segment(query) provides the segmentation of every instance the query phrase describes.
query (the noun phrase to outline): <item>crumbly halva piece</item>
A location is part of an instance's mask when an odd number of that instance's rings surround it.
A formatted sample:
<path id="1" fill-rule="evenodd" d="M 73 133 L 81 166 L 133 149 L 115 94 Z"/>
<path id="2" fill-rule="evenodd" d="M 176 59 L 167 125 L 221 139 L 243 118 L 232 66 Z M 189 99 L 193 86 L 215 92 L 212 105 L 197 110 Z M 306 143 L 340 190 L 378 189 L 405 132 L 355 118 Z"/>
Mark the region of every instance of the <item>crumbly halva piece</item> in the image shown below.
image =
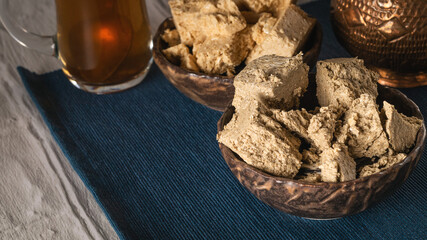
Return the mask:
<path id="1" fill-rule="evenodd" d="M 234 114 L 231 120 L 217 136 L 218 141 L 228 147 L 242 158 L 246 163 L 273 175 L 284 177 L 293 178 L 298 172 L 301 166 L 301 155 L 298 150 L 300 144 L 300 140 L 294 136 L 279 124 L 266 114 L 266 108 L 259 102 L 253 99 L 246 109 L 242 109 Z"/>
<path id="2" fill-rule="evenodd" d="M 162 35 L 161 36 L 162 39 L 167 43 L 169 47 L 172 47 L 177 45 L 180 44 L 180 39 L 178 31 L 176 29 L 170 30 L 172 29 L 166 29 Z"/>
<path id="3" fill-rule="evenodd" d="M 239 65 L 245 59 L 248 54 L 249 50 L 254 44 L 250 36 L 250 29 L 246 29 L 241 32 L 230 37 L 212 38 L 200 43 L 194 43 L 193 53 L 196 58 L 197 64 L 203 72 L 211 74 L 220 74 L 227 73 L 228 76 L 233 76 L 235 71 L 235 67 Z"/>
<path id="4" fill-rule="evenodd" d="M 262 56 L 274 54 L 280 56 L 289 57 L 293 56 L 301 50 L 312 30 L 315 24 L 315 19 L 311 18 L 302 10 L 297 6 L 292 4 L 286 9 L 285 13 L 280 16 L 276 22 L 270 33 L 266 35 L 261 43 L 256 45 L 250 53 L 246 61 L 248 63 Z"/>
<path id="5" fill-rule="evenodd" d="M 348 108 L 354 100 L 360 97 L 360 95 L 365 93 L 372 95 L 375 99 L 378 95 L 377 88 L 377 81 L 379 78 L 379 74 L 366 68 L 363 60 L 355 58 L 337 58 L 317 62 L 317 72 L 316 76 L 317 88 L 317 96 L 320 106 L 327 106 L 332 105 L 341 106 L 345 108 Z"/>
<path id="6" fill-rule="evenodd" d="M 314 147 L 309 149 L 303 149 L 302 154 L 302 162 L 301 169 L 298 175 L 303 174 L 316 173 L 320 176 L 320 166 L 321 164 L 320 157 L 317 153 L 317 151 Z"/>
<path id="7" fill-rule="evenodd" d="M 394 106 L 384 101 L 382 111 L 382 115 L 385 120 L 385 130 L 389 138 L 390 144 L 393 149 L 398 152 L 406 152 L 414 145 L 416 140 L 417 134 L 422 125 L 422 120 L 415 117 L 408 117 L 398 112 L 394 107 Z"/>
<path id="8" fill-rule="evenodd" d="M 330 148 L 324 151 L 320 155 L 320 159 L 321 163 L 320 167 L 321 171 L 322 181 L 327 182 L 341 182 L 353 180 L 356 178 L 356 164 L 353 158 L 349 155 L 347 150 L 345 146 L 337 144 L 334 144 L 333 148 Z"/>
<path id="9" fill-rule="evenodd" d="M 316 172 L 312 172 L 314 173 L 307 173 L 303 175 L 302 174 L 295 177 L 295 179 L 300 181 L 310 183 L 321 182 L 322 178 L 321 174 Z"/>
<path id="10" fill-rule="evenodd" d="M 242 31 L 246 26 L 246 22 L 233 0 L 201 0 L 197 1 L 193 0 L 171 0 L 169 3 L 175 25 L 181 38 L 181 42 L 192 47 L 194 42 L 202 42 L 216 36 L 231 36 L 236 33 Z"/>
<path id="11" fill-rule="evenodd" d="M 404 160 L 407 156 L 406 154 L 402 153 L 395 154 L 393 153 L 395 152 L 391 151 L 389 153 L 384 155 L 380 157 L 378 161 L 370 165 L 367 165 L 363 167 L 359 175 L 359 177 L 363 177 L 371 175 L 377 173 L 394 165 Z"/>
<path id="12" fill-rule="evenodd" d="M 252 38 L 255 42 L 257 44 L 261 44 L 264 40 L 267 35 L 270 34 L 274 26 L 277 21 L 277 18 L 273 17 L 271 14 L 267 13 L 261 13 L 260 16 L 255 25 L 252 26 Z"/>
<path id="13" fill-rule="evenodd" d="M 309 165 L 311 169 L 319 167 L 318 166 L 319 161 L 320 163 L 320 158 L 318 154 L 315 152 L 317 152 L 315 148 L 312 148 L 308 149 L 304 149 L 302 152 L 302 159 L 303 163 Z"/>
<path id="14" fill-rule="evenodd" d="M 166 58 L 171 62 L 175 64 L 180 64 L 181 67 L 191 71 L 198 72 L 200 71 L 199 68 L 196 63 L 196 59 L 194 57 L 189 51 L 188 47 L 183 44 L 179 44 L 172 47 L 166 49 L 162 51 Z"/>
<path id="15" fill-rule="evenodd" d="M 386 134 L 383 129 L 378 108 L 374 97 L 368 94 L 362 94 L 361 96 L 353 101 L 349 109 L 345 114 L 343 125 L 337 132 L 337 141 L 348 146 L 350 155 L 355 158 L 381 156 L 387 151 L 389 144 Z"/>
<path id="16" fill-rule="evenodd" d="M 302 108 L 301 110 L 292 110 L 288 111 L 276 110 L 277 109 L 272 110 L 273 115 L 272 116 L 275 120 L 281 123 L 289 130 L 307 141 L 309 141 L 309 137 L 307 132 L 310 122 L 310 121 L 313 116 L 313 115 L 309 113 L 306 109 Z"/>
<path id="17" fill-rule="evenodd" d="M 320 150 L 323 150 L 331 148 L 334 135 L 337 125 L 337 120 L 342 116 L 342 111 L 338 107 L 332 106 L 324 107 L 320 108 L 318 113 L 314 115 L 310 120 L 310 123 L 308 127 L 307 134 L 308 132 L 308 137 L 311 143 Z"/>
<path id="18" fill-rule="evenodd" d="M 243 69 L 234 79 L 235 95 L 232 103 L 237 111 L 245 106 L 250 99 L 255 99 L 265 104 L 269 108 L 273 108 L 287 110 L 299 104 L 299 97 L 303 95 L 308 85 L 308 73 L 309 67 L 303 63 L 302 54 L 291 58 L 287 58 L 273 55 L 269 55 L 260 58 L 252 62 Z"/>
<path id="19" fill-rule="evenodd" d="M 278 16 L 286 10 L 291 4 L 295 4 L 297 0 L 234 0 L 240 9 L 248 9 L 254 12 L 258 13 L 267 12 L 272 13 L 276 16 Z"/>

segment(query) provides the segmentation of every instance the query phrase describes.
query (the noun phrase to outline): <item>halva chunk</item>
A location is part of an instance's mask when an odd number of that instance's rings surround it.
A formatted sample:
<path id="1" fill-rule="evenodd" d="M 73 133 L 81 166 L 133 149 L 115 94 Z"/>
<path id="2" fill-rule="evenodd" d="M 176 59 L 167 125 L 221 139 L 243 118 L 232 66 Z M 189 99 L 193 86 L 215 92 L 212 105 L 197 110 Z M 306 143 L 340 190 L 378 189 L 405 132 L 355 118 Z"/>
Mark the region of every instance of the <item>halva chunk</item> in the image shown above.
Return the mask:
<path id="1" fill-rule="evenodd" d="M 319 162 L 320 162 L 320 158 L 318 154 L 315 152 L 317 152 L 315 148 L 312 148 L 308 149 L 304 149 L 302 153 L 302 159 L 303 163 L 308 165 L 312 167 L 310 168 L 316 168 Z"/>
<path id="2" fill-rule="evenodd" d="M 361 97 L 353 101 L 349 109 L 345 114 L 344 120 L 342 128 L 338 130 L 337 141 L 348 146 L 350 155 L 355 158 L 381 156 L 387 151 L 389 144 L 385 131 L 383 129 L 377 105 L 373 96 L 368 94 L 362 94 Z"/>
<path id="3" fill-rule="evenodd" d="M 320 166 L 321 162 L 320 161 L 320 157 L 318 153 L 317 154 L 317 149 L 313 148 L 307 149 L 303 149 L 302 154 L 302 163 L 300 173 L 303 173 L 316 172 L 320 173 Z"/>
<path id="4" fill-rule="evenodd" d="M 313 116 L 311 113 L 307 112 L 307 110 L 303 108 L 300 110 L 292 110 L 288 111 L 278 110 L 272 110 L 273 116 L 274 119 L 284 125 L 286 128 L 300 137 L 308 141 L 309 140 L 308 133 L 307 131 L 310 123 L 310 121 Z"/>
<path id="5" fill-rule="evenodd" d="M 227 73 L 228 76 L 233 76 L 235 71 L 235 67 L 239 65 L 247 56 L 250 48 L 253 46 L 253 42 L 250 36 L 249 28 L 229 37 L 221 37 L 223 38 L 214 37 L 203 42 L 197 43 L 199 42 L 194 43 L 193 53 L 196 58 L 197 64 L 203 72 L 206 72 L 212 74 L 220 74 Z"/>
<path id="6" fill-rule="evenodd" d="M 317 72 L 316 76 L 317 88 L 317 97 L 320 105 L 323 106 L 334 105 L 341 106 L 345 108 L 348 108 L 354 100 L 358 98 L 365 93 L 371 95 L 375 98 L 378 96 L 377 87 L 377 81 L 379 77 L 379 74 L 366 68 L 364 64 L 363 60 L 354 58 L 336 58 L 317 62 Z"/>
<path id="7" fill-rule="evenodd" d="M 232 104 L 237 110 L 244 107 L 250 99 L 255 99 L 265 104 L 268 108 L 272 108 L 288 110 L 299 104 L 299 97 L 305 92 L 308 85 L 308 73 L 309 67 L 303 63 L 302 55 L 288 58 L 272 55 L 268 55 L 260 58 L 252 62 L 243 69 L 234 79 L 235 94 Z"/>
<path id="8" fill-rule="evenodd" d="M 393 149 L 398 152 L 407 152 L 408 149 L 414 145 L 416 140 L 417 134 L 422 124 L 422 120 L 415 117 L 408 117 L 398 112 L 394 107 L 394 106 L 384 101 L 382 113 L 385 119 L 385 130 L 390 140 L 390 144 Z"/>
<path id="9" fill-rule="evenodd" d="M 183 44 L 179 44 L 172 47 L 166 49 L 162 51 L 166 58 L 171 62 L 175 64 L 179 64 L 181 67 L 191 71 L 198 72 L 199 72 L 199 67 L 197 66 L 195 57 L 190 53 L 188 47 Z"/>
<path id="10" fill-rule="evenodd" d="M 169 47 L 172 47 L 177 45 L 180 44 L 180 39 L 178 31 L 176 29 L 170 30 L 172 29 L 166 29 L 162 35 L 161 36 L 162 39 L 167 43 Z"/>
<path id="11" fill-rule="evenodd" d="M 321 182 L 322 178 L 320 173 L 316 172 L 311 172 L 313 173 L 307 173 L 299 175 L 296 176 L 295 179 L 300 181 L 310 183 Z"/>
<path id="12" fill-rule="evenodd" d="M 292 4 L 287 9 L 278 19 L 271 31 L 264 37 L 262 42 L 256 45 L 250 53 L 247 59 L 246 63 L 249 63 L 255 59 L 265 55 L 269 55 L 273 54 L 286 57 L 290 57 L 293 56 L 299 52 L 310 34 L 315 24 L 315 19 L 311 18 L 302 10 L 297 6 Z"/>
<path id="13" fill-rule="evenodd" d="M 230 36 L 242 30 L 246 27 L 246 22 L 235 3 L 231 0 L 171 0 L 169 3 L 175 25 L 181 38 L 181 42 L 192 47 L 194 42 L 202 42 L 213 37 L 218 35 L 225 36 Z"/>
<path id="14" fill-rule="evenodd" d="M 261 13 L 261 14 L 258 20 L 255 25 L 252 26 L 252 38 L 255 42 L 257 44 L 261 44 L 264 40 L 267 35 L 271 33 L 276 22 L 277 22 L 277 18 L 273 17 L 271 14 L 267 13 Z"/>
<path id="15" fill-rule="evenodd" d="M 311 143 L 320 150 L 328 149 L 331 148 L 335 130 L 337 125 L 337 121 L 340 117 L 342 115 L 342 111 L 338 108 L 334 106 L 330 106 L 328 107 L 322 107 L 319 109 L 319 113 L 315 114 L 310 120 L 310 124 L 309 124 L 307 132 L 308 132 L 308 137 Z"/>
<path id="16" fill-rule="evenodd" d="M 297 174 L 301 166 L 301 155 L 298 150 L 300 144 L 300 140 L 294 136 L 279 124 L 266 114 L 266 108 L 259 102 L 252 100 L 248 107 L 237 112 L 233 116 L 231 120 L 217 136 L 218 141 L 228 147 L 242 158 L 246 163 L 273 175 L 292 178 Z"/>
<path id="17" fill-rule="evenodd" d="M 320 159 L 321 163 L 320 167 L 321 171 L 322 181 L 327 182 L 341 182 L 353 180 L 356 178 L 356 164 L 353 158 L 349 155 L 346 147 L 342 145 L 338 144 L 334 144 L 333 148 L 330 148 L 324 151 L 320 155 Z"/>
<path id="18" fill-rule="evenodd" d="M 371 175 L 381 171 L 390 167 L 402 161 L 406 158 L 407 155 L 403 153 L 394 154 L 394 153 L 395 152 L 391 151 L 389 153 L 384 155 L 380 157 L 378 161 L 370 165 L 367 165 L 363 167 L 359 175 L 361 177 L 363 177 Z"/>

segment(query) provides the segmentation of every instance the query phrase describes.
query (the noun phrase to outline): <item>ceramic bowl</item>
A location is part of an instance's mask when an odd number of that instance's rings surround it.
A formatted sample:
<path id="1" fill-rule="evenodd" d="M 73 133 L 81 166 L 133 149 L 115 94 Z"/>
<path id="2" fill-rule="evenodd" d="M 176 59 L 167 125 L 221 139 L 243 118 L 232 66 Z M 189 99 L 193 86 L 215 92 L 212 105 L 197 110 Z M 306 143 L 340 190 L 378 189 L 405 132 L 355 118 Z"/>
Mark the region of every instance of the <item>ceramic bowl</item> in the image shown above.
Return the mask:
<path id="1" fill-rule="evenodd" d="M 290 214 L 311 219 L 333 219 L 359 213 L 388 196 L 401 186 L 415 168 L 422 154 L 426 139 L 426 129 L 425 122 L 419 131 L 414 148 L 402 162 L 378 173 L 347 182 L 331 183 L 326 182 L 316 183 L 307 183 L 296 180 L 279 177 L 268 174 L 247 164 L 236 154 L 224 145 L 219 144 L 222 155 L 232 172 L 240 182 L 244 186 L 261 201 L 277 209 Z M 398 111 L 410 116 L 423 117 L 417 105 L 396 89 L 378 86 L 379 93 L 378 102 L 385 100 L 394 105 Z M 228 107 L 218 122 L 218 131 L 223 130 L 224 125 L 229 122 L 234 112 L 234 107 Z M 311 96 L 315 96 L 314 92 L 310 92 Z"/>
<path id="2" fill-rule="evenodd" d="M 169 46 L 160 38 L 166 29 L 174 29 L 175 27 L 172 18 L 168 18 L 159 26 L 158 30 L 153 39 L 153 58 L 160 69 L 169 81 L 180 91 L 185 95 L 195 101 L 206 106 L 219 111 L 224 111 L 234 96 L 233 77 L 229 77 L 217 75 L 210 75 L 202 73 L 195 73 L 182 68 L 168 61 L 162 52 L 165 49 Z M 307 63 L 310 67 L 314 67 L 320 52 L 320 48 L 322 40 L 322 32 L 320 24 L 317 23 L 303 49 L 304 56 L 303 57 L 305 63 Z"/>

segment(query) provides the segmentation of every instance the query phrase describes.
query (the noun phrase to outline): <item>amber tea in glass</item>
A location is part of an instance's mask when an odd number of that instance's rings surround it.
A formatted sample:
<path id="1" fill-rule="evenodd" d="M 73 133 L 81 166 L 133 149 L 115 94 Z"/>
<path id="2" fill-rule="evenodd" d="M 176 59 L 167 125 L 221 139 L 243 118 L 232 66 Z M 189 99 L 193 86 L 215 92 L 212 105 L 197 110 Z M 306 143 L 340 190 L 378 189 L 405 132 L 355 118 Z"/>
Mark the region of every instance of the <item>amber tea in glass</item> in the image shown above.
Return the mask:
<path id="1" fill-rule="evenodd" d="M 57 32 L 56 37 L 48 38 L 21 32 L 13 26 L 7 12 L 0 10 L 0 18 L 11 34 L 23 44 L 28 47 L 50 54 L 54 51 L 63 65 L 63 71 L 74 85 L 84 90 L 99 94 L 120 91 L 132 87 L 143 80 L 152 62 L 152 44 L 149 24 L 144 0 L 56 0 L 57 20 Z M 0 0 L 0 8 L 5 7 L 7 1 Z"/>

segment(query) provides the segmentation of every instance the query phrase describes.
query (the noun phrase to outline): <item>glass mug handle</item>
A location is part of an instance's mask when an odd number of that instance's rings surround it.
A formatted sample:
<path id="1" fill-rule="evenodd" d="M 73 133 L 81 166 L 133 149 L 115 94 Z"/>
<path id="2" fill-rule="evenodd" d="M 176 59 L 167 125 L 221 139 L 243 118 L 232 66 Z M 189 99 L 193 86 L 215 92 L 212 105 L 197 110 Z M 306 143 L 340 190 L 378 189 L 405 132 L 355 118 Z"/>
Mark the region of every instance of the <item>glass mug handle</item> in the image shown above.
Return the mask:
<path id="1" fill-rule="evenodd" d="M 11 17 L 9 13 L 9 0 L 0 0 L 0 20 L 7 31 L 16 41 L 25 47 L 36 50 L 36 51 L 52 56 L 57 56 L 55 40 L 55 36 L 43 36 L 31 33 L 21 27 L 16 25 Z"/>

